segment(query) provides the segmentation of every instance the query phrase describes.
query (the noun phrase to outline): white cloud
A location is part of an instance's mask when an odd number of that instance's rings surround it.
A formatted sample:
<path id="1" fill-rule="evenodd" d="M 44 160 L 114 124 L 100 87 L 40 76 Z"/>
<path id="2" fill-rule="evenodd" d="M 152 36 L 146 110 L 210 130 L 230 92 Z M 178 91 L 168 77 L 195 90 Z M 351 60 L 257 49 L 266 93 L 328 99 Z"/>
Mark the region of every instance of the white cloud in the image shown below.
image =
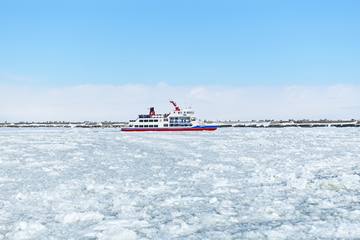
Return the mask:
<path id="1" fill-rule="evenodd" d="M 315 119 L 322 118 L 341 119 L 360 118 L 360 85 L 305 86 L 289 86 L 267 87 L 254 86 L 250 87 L 182 86 L 171 86 L 164 84 L 152 85 L 87 85 L 51 88 L 37 87 L 0 86 L 0 121 L 17 121 L 72 120 L 120 120 L 125 121 L 135 117 L 139 113 L 146 113 L 149 106 L 154 106 L 158 112 L 168 112 L 171 107 L 167 101 L 172 99 L 178 102 L 180 106 L 192 106 L 200 118 L 217 120 L 236 119 L 248 120 L 253 119 L 287 119 L 291 118 L 300 119 L 306 118 Z"/>

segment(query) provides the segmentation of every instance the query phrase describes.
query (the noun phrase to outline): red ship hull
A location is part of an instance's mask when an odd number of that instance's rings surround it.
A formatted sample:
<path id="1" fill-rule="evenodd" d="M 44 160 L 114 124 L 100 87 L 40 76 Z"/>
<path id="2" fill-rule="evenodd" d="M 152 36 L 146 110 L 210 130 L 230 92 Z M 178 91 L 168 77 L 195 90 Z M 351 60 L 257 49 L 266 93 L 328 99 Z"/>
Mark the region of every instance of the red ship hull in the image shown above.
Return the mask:
<path id="1" fill-rule="evenodd" d="M 122 128 L 121 131 L 130 132 L 162 132 L 187 131 L 213 131 L 217 129 L 217 126 L 199 126 L 197 127 L 179 128 L 174 128 L 176 127 L 170 128 Z"/>

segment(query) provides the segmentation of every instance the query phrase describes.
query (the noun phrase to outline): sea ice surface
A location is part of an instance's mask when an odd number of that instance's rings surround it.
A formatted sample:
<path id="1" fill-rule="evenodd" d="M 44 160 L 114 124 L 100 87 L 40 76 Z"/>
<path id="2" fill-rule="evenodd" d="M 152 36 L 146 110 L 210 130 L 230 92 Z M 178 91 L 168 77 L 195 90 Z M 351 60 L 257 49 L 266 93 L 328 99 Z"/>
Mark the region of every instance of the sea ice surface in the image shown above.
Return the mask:
<path id="1" fill-rule="evenodd" d="M 220 129 L 214 132 L 180 133 L 127 133 L 114 129 L 0 129 L 0 239 L 51 239 L 112 240 L 157 239 L 327 239 L 331 238 L 348 239 L 360 238 L 360 128 L 287 128 L 283 129 Z"/>

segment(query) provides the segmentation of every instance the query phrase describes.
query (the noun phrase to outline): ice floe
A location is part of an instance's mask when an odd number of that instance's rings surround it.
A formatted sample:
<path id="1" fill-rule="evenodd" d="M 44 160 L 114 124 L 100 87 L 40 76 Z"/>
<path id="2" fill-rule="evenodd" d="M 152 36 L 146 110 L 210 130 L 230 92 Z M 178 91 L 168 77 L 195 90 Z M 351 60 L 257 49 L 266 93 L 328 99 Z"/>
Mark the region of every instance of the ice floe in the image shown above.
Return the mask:
<path id="1" fill-rule="evenodd" d="M 211 133 L 125 133 L 111 129 L 0 129 L 0 239 L 67 239 L 98 240 L 172 239 L 360 239 L 360 129 L 321 128 L 303 129 L 245 129 L 224 129 Z"/>

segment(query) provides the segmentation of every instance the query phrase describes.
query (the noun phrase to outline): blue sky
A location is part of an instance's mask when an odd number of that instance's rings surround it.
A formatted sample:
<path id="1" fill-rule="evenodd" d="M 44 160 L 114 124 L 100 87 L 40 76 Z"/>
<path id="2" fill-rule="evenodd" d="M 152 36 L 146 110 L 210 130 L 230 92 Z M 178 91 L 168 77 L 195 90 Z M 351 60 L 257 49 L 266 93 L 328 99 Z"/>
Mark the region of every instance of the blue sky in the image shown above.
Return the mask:
<path id="1" fill-rule="evenodd" d="M 360 119 L 360 0 L 303 0 L 299 1 L 265 0 L 209 1 L 198 0 L 150 1 L 134 0 L 128 1 L 56 0 L 52 1 L 28 0 L 0 0 L 0 121 L 93 120 L 129 120 L 153 105 L 159 112 L 167 112 L 170 108 L 168 100 L 174 99 L 182 106 L 192 106 L 200 118 L 215 119 L 301 119 L 305 118 Z"/>
<path id="2" fill-rule="evenodd" d="M 258 0 L 240 1 L 195 1 L 191 0 L 173 1 L 37 1 L 1 0 L 0 8 L 0 83 L 9 85 L 66 86 L 89 84 L 155 84 L 160 82 L 172 85 L 212 85 L 245 86 L 356 84 L 360 83 L 360 1 L 353 0 L 335 1 L 328 0 L 308 1 L 262 1 Z"/>

